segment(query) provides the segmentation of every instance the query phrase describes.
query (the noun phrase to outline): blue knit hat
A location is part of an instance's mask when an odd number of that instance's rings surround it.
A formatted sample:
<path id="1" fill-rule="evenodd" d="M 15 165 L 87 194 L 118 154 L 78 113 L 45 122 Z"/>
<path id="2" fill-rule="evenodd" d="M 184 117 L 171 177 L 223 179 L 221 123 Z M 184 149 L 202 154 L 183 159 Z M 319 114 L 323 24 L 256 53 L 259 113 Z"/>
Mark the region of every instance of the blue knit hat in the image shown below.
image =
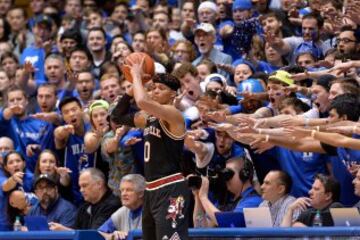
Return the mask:
<path id="1" fill-rule="evenodd" d="M 232 11 L 239 10 L 239 9 L 242 10 L 249 10 L 253 7 L 252 5 L 252 1 L 250 0 L 236 0 L 233 2 Z"/>

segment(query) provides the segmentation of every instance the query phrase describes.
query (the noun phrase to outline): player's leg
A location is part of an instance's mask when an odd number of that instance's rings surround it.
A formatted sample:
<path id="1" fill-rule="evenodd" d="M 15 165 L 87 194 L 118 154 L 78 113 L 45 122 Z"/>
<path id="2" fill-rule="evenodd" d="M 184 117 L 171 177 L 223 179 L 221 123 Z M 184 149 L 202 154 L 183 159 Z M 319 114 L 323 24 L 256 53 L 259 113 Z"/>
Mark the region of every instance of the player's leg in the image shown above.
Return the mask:
<path id="1" fill-rule="evenodd" d="M 152 240 L 156 239 L 156 230 L 155 221 L 152 215 L 152 211 L 151 210 L 152 206 L 151 201 L 151 195 L 154 193 L 152 192 L 145 191 L 144 200 L 143 211 L 142 224 L 143 240 Z"/>
<path id="2" fill-rule="evenodd" d="M 165 187 L 156 191 L 163 191 L 158 195 L 161 196 L 161 203 L 158 210 L 153 214 L 156 224 L 156 230 L 157 240 L 164 240 L 168 239 L 175 240 L 188 240 L 189 214 L 189 202 L 190 196 L 188 188 L 185 182 L 177 183 Z"/>

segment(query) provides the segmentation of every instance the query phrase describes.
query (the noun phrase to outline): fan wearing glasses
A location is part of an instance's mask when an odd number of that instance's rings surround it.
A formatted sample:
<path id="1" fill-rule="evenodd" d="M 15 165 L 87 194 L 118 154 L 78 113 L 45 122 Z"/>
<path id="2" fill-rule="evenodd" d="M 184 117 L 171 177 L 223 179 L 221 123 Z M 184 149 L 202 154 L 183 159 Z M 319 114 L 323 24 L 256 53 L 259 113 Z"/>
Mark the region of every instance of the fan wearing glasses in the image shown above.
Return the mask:
<path id="1" fill-rule="evenodd" d="M 337 49 L 340 53 L 345 54 L 353 54 L 358 52 L 359 50 L 359 41 L 360 36 L 357 36 L 356 32 L 349 26 L 344 26 L 341 30 L 339 34 L 336 39 L 337 47 Z"/>

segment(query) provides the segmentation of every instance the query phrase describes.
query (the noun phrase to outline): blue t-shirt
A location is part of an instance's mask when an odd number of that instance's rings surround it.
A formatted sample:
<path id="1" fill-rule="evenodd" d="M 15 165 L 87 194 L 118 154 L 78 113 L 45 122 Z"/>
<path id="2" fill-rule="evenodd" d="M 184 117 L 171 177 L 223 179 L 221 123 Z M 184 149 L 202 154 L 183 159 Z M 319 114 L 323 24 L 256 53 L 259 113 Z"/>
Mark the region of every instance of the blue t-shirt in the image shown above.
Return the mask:
<path id="1" fill-rule="evenodd" d="M 34 78 L 38 86 L 41 84 L 46 82 L 45 73 L 44 62 L 45 64 L 45 58 L 46 54 L 44 49 L 42 48 L 36 48 L 35 46 L 31 46 L 26 48 L 25 48 L 21 55 L 20 60 L 20 64 L 22 65 L 26 62 L 31 62 L 33 66 L 35 69 Z"/>
<path id="2" fill-rule="evenodd" d="M 10 120 L 5 120 L 3 117 L 3 113 L 1 110 L 0 115 L 0 125 L 6 127 L 6 131 L 2 132 L 0 136 L 8 136 L 13 140 L 15 145 L 15 149 L 21 153 L 25 157 L 26 163 L 26 167 L 32 172 L 34 171 L 38 155 L 37 153 L 32 157 L 26 156 L 26 149 L 27 145 L 32 144 L 38 144 L 41 146 L 41 150 L 48 149 L 54 149 L 54 135 L 53 137 L 54 128 L 53 124 L 37 119 L 30 117 L 26 117 L 22 119 L 13 116 Z"/>
<path id="3" fill-rule="evenodd" d="M 352 182 L 354 178 L 348 170 L 351 164 L 360 164 L 360 151 L 341 147 L 334 147 L 322 143 L 322 146 L 327 153 L 333 156 L 331 161 L 332 165 L 332 169 L 334 177 L 339 181 L 341 188 L 340 202 L 346 206 L 352 206 L 360 200 L 360 198 L 354 194 L 354 186 Z M 359 139 L 358 134 L 353 138 Z"/>
<path id="4" fill-rule="evenodd" d="M 241 194 L 242 196 L 241 200 L 238 203 L 234 210 L 234 212 L 243 212 L 243 209 L 246 208 L 251 208 L 258 207 L 263 200 L 262 199 L 257 193 L 255 189 L 253 187 L 249 187 Z"/>
<path id="5" fill-rule="evenodd" d="M 280 147 L 276 147 L 276 155 L 280 165 L 281 169 L 286 172 L 291 176 L 293 182 L 292 186 L 291 195 L 297 197 L 308 196 L 308 193 L 313 183 L 315 175 L 319 173 L 326 173 L 327 170 L 326 165 L 330 160 L 328 155 L 316 153 L 306 152 L 299 152 Z"/>

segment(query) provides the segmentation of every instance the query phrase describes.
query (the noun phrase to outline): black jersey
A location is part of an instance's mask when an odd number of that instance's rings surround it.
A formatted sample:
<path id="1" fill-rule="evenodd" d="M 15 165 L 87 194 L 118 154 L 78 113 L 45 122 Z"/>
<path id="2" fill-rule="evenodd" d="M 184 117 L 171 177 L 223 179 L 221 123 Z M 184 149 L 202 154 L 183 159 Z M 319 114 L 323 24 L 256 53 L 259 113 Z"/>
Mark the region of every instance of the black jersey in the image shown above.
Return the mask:
<path id="1" fill-rule="evenodd" d="M 152 116 L 148 116 L 146 126 L 144 130 L 144 153 L 145 177 L 146 181 L 153 181 L 166 176 L 181 172 L 180 163 L 183 157 L 184 136 L 174 136 L 166 127 L 164 123 L 160 120 Z"/>

